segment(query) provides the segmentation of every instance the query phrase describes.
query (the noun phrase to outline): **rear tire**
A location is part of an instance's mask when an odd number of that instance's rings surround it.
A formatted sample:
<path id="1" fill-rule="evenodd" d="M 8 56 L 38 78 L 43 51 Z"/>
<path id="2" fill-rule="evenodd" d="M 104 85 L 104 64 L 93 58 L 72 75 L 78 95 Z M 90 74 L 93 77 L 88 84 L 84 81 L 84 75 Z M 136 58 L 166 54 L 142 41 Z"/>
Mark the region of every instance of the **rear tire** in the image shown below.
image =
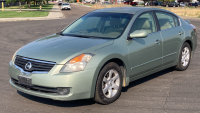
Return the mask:
<path id="1" fill-rule="evenodd" d="M 109 104 L 117 100 L 119 97 L 121 93 L 122 87 L 123 78 L 122 76 L 122 72 L 120 68 L 116 63 L 112 62 L 106 64 L 101 71 L 98 77 L 96 85 L 95 95 L 94 99 L 97 103 L 104 104 Z"/>
<path id="2" fill-rule="evenodd" d="M 179 58 L 177 66 L 174 68 L 179 71 L 183 71 L 187 69 L 190 63 L 191 57 L 191 47 L 190 46 L 186 41 L 182 46 L 181 50 L 179 54 Z"/>

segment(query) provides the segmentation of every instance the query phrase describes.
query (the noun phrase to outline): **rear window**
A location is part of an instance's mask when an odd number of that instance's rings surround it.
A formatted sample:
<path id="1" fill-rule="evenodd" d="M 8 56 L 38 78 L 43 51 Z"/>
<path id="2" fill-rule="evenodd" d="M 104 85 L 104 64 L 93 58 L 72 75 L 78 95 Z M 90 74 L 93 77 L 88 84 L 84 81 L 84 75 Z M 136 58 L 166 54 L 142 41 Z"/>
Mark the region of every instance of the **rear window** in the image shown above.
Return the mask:
<path id="1" fill-rule="evenodd" d="M 163 30 L 168 29 L 174 27 L 175 27 L 174 17 L 170 14 L 169 13 L 161 12 L 156 12 L 156 15 L 158 19 L 160 27 L 160 30 Z"/>

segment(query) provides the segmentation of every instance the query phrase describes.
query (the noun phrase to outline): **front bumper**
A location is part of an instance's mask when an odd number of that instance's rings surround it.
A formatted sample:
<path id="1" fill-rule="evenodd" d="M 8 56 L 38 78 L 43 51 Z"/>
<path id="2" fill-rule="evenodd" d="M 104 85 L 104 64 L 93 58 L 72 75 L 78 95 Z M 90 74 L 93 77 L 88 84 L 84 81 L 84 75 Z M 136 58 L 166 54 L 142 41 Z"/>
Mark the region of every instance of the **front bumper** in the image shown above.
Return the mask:
<path id="1" fill-rule="evenodd" d="M 32 95 L 45 98 L 49 98 L 55 100 L 76 100 L 80 99 L 93 98 L 93 94 L 92 96 L 91 94 L 93 79 L 95 72 L 96 69 L 95 68 L 89 69 L 82 71 L 70 73 L 61 73 L 59 72 L 63 65 L 55 65 L 51 70 L 51 71 L 46 74 L 32 74 L 31 76 L 27 76 L 32 79 L 32 84 L 37 86 L 53 88 L 64 87 L 69 87 L 70 89 L 70 93 L 66 95 L 57 95 L 40 92 L 39 92 L 21 87 L 15 84 L 10 79 L 10 83 L 13 87 L 22 92 Z M 11 61 L 9 67 L 9 73 L 10 77 L 16 80 L 18 80 L 18 75 L 26 76 L 28 75 L 22 75 L 20 71 L 14 67 L 14 66 Z"/>

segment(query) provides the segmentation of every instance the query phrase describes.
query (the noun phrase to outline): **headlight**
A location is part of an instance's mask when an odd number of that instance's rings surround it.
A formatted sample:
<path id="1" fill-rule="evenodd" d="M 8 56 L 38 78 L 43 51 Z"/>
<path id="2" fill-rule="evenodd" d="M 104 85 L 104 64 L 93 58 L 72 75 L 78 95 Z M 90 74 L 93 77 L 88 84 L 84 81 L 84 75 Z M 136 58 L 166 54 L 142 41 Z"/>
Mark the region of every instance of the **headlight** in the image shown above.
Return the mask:
<path id="1" fill-rule="evenodd" d="M 84 70 L 87 64 L 95 54 L 90 54 L 92 53 L 88 54 L 82 54 L 72 59 L 66 63 L 60 71 L 61 72 L 73 72 L 80 71 Z"/>
<path id="2" fill-rule="evenodd" d="M 14 54 L 12 58 L 12 62 L 13 62 L 16 54 L 20 48 L 14 53 Z"/>

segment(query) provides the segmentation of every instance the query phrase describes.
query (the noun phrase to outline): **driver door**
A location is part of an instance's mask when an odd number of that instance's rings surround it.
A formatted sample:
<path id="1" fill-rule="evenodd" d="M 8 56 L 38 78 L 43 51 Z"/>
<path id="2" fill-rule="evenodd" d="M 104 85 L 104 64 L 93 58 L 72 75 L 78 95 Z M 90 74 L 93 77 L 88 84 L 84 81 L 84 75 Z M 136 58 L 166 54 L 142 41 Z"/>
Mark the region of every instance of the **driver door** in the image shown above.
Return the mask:
<path id="1" fill-rule="evenodd" d="M 160 32 L 157 32 L 156 23 L 153 14 L 154 13 L 150 11 L 145 13 L 144 13 L 137 18 L 134 23 L 131 29 L 130 33 L 131 33 L 137 30 L 145 30 L 148 34 L 148 36 L 144 38 L 135 38 L 127 42 L 129 53 L 129 59 L 128 59 L 130 64 L 129 65 L 131 69 L 130 70 L 132 76 L 130 76 L 130 78 L 134 78 L 135 77 L 140 76 L 156 69 L 162 65 L 162 40 Z"/>

